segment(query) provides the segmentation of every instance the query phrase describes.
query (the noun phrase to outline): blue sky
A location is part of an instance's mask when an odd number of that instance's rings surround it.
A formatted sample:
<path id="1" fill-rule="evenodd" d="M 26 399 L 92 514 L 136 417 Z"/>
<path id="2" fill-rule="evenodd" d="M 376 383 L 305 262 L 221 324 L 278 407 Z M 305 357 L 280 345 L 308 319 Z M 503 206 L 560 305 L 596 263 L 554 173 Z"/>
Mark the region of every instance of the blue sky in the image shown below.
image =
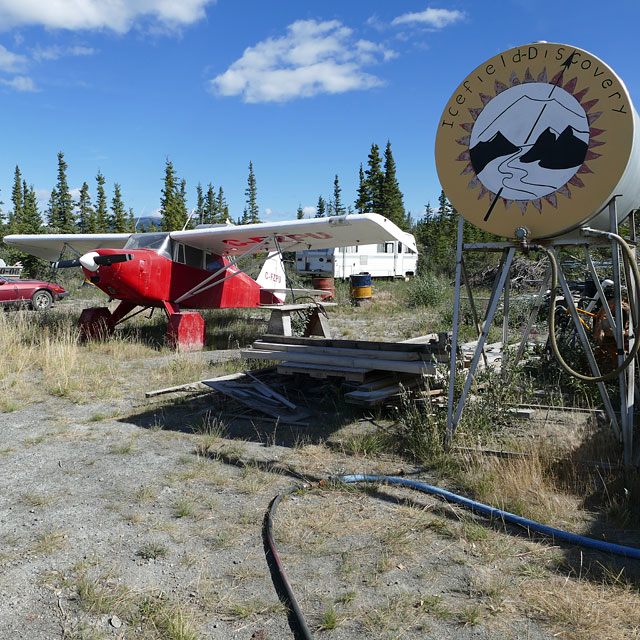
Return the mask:
<path id="1" fill-rule="evenodd" d="M 114 182 L 120 183 L 125 204 L 138 216 L 153 214 L 158 208 L 166 157 L 172 161 L 179 176 L 186 179 L 190 206 L 194 206 L 197 182 L 223 187 L 234 219 L 243 213 L 249 161 L 253 161 L 262 220 L 294 219 L 298 204 L 311 216 L 319 195 L 330 199 L 336 173 L 339 177 L 344 205 L 354 203 L 359 163 L 365 163 L 372 142 L 383 148 L 390 139 L 407 210 L 419 217 L 427 201 L 436 206 L 440 188 L 435 168 L 434 147 L 437 124 L 447 100 L 467 74 L 485 60 L 506 49 L 542 39 L 584 48 L 605 61 L 625 82 L 633 99 L 640 103 L 640 75 L 636 47 L 640 7 L 638 0 L 563 2 L 510 0 L 441 2 L 399 1 L 211 0 L 0 0 L 0 96 L 3 118 L 0 163 L 0 197 L 8 210 L 15 164 L 45 202 L 56 179 L 56 153 L 64 151 L 70 187 L 77 190 L 86 179 L 95 195 L 95 173 L 103 171 L 110 199 Z"/>

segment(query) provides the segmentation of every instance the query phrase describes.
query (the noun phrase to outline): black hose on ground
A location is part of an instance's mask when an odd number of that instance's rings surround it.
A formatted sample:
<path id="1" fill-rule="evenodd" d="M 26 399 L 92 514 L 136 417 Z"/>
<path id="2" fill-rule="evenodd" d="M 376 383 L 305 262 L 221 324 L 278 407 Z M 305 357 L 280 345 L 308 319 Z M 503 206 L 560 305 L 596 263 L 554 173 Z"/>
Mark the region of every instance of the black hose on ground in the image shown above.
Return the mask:
<path id="1" fill-rule="evenodd" d="M 555 311 L 556 291 L 558 284 L 558 266 L 556 257 L 553 252 L 543 246 L 539 245 L 534 248 L 545 253 L 549 259 L 551 270 L 551 282 L 549 306 L 549 338 L 553 354 L 562 368 L 570 375 L 586 382 L 595 383 L 604 382 L 617 377 L 630 365 L 640 349 L 640 337 L 637 333 L 640 329 L 638 318 L 632 319 L 634 321 L 633 334 L 635 338 L 633 346 L 626 358 L 617 368 L 605 374 L 598 376 L 588 376 L 576 371 L 569 366 L 561 355 L 557 342 L 555 322 Z M 624 257 L 631 268 L 636 285 L 636 291 L 640 291 L 640 271 L 629 246 L 621 237 L 614 233 L 602 232 L 602 234 L 618 242 L 623 251 Z"/>
<path id="2" fill-rule="evenodd" d="M 285 492 L 274 497 L 270 504 L 264 519 L 263 536 L 267 561 L 276 590 L 280 599 L 287 607 L 289 611 L 289 624 L 297 640 L 314 640 L 293 592 L 283 564 L 279 556 L 273 537 L 273 521 L 279 504 L 282 498 L 305 487 L 298 485 L 291 488 Z"/>

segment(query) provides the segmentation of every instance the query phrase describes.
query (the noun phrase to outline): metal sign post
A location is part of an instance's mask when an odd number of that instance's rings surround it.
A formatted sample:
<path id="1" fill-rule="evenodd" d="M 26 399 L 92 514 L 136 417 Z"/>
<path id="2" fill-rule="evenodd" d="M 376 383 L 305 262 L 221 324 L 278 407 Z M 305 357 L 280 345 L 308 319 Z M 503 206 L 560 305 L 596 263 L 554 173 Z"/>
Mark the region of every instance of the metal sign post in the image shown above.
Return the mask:
<path id="1" fill-rule="evenodd" d="M 459 216 L 452 342 L 447 423 L 445 442 L 450 445 L 461 417 L 484 347 L 489 330 L 502 297 L 504 307 L 502 372 L 506 372 L 508 344 L 510 271 L 515 252 L 530 250 L 523 242 L 462 243 L 463 218 Z M 558 251 L 568 248 L 581 248 L 584 253 L 586 268 L 593 278 L 596 288 L 593 307 L 599 302 L 615 337 L 618 367 L 623 363 L 635 340 L 632 321 L 639 309 L 637 285 L 625 262 L 621 261 L 619 243 L 609 236 L 618 232 L 615 197 L 609 202 L 610 232 L 595 232 L 571 237 L 562 237 L 545 241 L 545 245 L 559 265 Z M 456 405 L 454 399 L 455 380 L 459 370 L 454 359 L 459 341 L 459 325 L 461 297 L 464 275 L 464 251 L 502 251 L 502 259 L 495 278 L 485 317 L 480 328 L 478 340 L 461 394 Z M 621 409 L 615 408 L 604 381 L 596 382 L 604 408 L 616 438 L 622 445 L 624 463 L 627 467 L 640 461 L 640 452 L 634 461 L 633 454 L 634 402 L 636 391 L 635 359 L 618 376 L 618 394 Z M 558 271 L 558 285 L 561 290 L 577 336 L 586 356 L 592 376 L 601 376 L 597 358 L 592 349 L 580 313 L 585 311 L 577 308 L 565 273 L 561 267 Z M 592 257 L 592 250 L 611 248 L 613 276 L 613 309 L 611 309 Z M 550 273 L 549 268 L 544 277 L 525 326 L 517 353 L 508 364 L 516 365 L 522 357 L 537 314 L 547 289 Z M 623 301 L 627 297 L 631 309 L 627 332 L 623 314 Z M 635 234 L 632 228 L 628 239 L 635 257 Z M 627 287 L 626 297 L 623 292 L 623 277 Z M 634 215 L 629 220 L 633 227 Z"/>

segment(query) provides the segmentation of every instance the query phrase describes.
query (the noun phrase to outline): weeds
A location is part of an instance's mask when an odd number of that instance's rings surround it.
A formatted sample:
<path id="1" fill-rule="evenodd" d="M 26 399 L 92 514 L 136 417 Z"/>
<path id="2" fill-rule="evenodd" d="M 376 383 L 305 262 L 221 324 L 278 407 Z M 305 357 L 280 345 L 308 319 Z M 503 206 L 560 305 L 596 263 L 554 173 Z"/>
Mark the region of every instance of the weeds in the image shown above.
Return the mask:
<path id="1" fill-rule="evenodd" d="M 146 544 L 136 552 L 136 555 L 144 559 L 156 559 L 165 557 L 168 553 L 168 548 L 161 544 L 152 542 Z"/>
<path id="2" fill-rule="evenodd" d="M 409 284 L 406 291 L 406 296 L 409 306 L 416 307 L 432 307 L 440 305 L 451 289 L 444 278 L 431 272 L 427 272 L 413 278 Z"/>

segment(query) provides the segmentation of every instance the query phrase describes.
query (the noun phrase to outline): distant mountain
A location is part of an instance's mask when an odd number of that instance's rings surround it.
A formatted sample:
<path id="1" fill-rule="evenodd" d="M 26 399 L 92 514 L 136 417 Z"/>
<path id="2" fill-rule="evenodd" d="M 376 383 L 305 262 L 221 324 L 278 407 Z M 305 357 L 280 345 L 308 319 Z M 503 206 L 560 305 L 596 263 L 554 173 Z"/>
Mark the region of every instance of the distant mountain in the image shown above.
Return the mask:
<path id="1" fill-rule="evenodd" d="M 161 222 L 161 218 L 156 216 L 144 216 L 136 219 L 136 229 L 141 232 L 146 231 L 151 224 L 155 224 L 158 228 Z"/>
<path id="2" fill-rule="evenodd" d="M 521 148 L 512 144 L 499 130 L 493 137 L 485 142 L 479 142 L 474 147 L 469 149 L 470 159 L 476 175 L 481 173 L 487 164 L 499 157 L 510 155 L 518 151 Z"/>
<path id="3" fill-rule="evenodd" d="M 530 150 L 519 158 L 522 163 L 531 163 L 539 161 L 539 166 L 546 169 L 567 169 L 581 165 L 584 161 L 588 147 L 587 143 L 575 136 L 572 126 L 567 126 L 559 136 L 549 127 L 541 133 Z"/>

